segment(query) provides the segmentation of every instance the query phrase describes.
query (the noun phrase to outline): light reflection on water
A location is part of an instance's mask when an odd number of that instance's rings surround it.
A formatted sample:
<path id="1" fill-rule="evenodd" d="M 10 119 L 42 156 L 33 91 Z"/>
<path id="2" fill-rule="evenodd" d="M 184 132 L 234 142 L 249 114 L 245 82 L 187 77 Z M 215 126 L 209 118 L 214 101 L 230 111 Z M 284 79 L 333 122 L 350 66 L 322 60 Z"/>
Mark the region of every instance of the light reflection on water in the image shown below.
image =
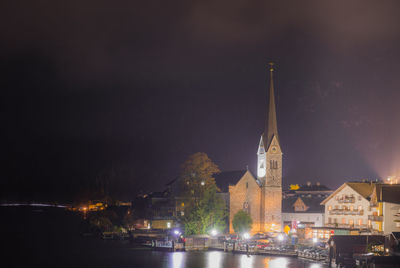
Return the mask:
<path id="1" fill-rule="evenodd" d="M 294 267 L 317 268 L 327 267 L 328 266 L 320 263 L 310 262 L 301 259 L 282 257 L 275 257 L 256 255 L 235 254 L 219 251 L 209 251 L 207 252 L 177 252 L 169 253 L 169 262 L 166 267 L 180 268 L 183 267 L 205 267 L 210 268 L 227 267 L 250 268 L 254 267 L 277 268 Z"/>
<path id="2" fill-rule="evenodd" d="M 183 254 L 185 253 L 181 252 L 174 252 L 172 255 L 172 260 L 173 268 L 179 268 L 184 266 L 182 266 L 183 256 L 184 258 Z"/>

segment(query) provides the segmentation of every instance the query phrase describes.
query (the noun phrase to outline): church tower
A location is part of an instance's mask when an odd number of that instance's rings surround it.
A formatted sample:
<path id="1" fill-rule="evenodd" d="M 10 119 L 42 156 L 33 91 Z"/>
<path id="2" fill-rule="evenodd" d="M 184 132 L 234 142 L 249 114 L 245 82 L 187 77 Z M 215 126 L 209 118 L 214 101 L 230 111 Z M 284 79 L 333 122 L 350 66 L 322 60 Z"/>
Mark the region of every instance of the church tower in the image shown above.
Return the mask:
<path id="1" fill-rule="evenodd" d="M 282 191 L 282 153 L 279 140 L 277 124 L 275 99 L 274 94 L 273 71 L 274 73 L 273 63 L 270 63 L 269 71 L 270 75 L 269 100 L 269 104 L 267 113 L 264 133 L 261 136 L 259 146 L 257 153 L 257 177 L 262 184 L 260 214 L 264 227 L 264 231 L 281 231 Z"/>

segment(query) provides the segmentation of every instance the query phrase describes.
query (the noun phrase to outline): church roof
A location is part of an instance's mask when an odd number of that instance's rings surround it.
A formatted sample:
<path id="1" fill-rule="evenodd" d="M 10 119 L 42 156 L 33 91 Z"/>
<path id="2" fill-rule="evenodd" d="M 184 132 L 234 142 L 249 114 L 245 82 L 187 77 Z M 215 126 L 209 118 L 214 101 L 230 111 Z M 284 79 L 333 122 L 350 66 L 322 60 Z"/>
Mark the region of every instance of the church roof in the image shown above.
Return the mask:
<path id="1" fill-rule="evenodd" d="M 274 93 L 273 72 L 274 71 L 273 67 L 273 63 L 270 63 L 270 81 L 269 98 L 269 102 L 268 113 L 266 118 L 265 129 L 263 136 L 264 136 L 264 140 L 265 150 L 267 151 L 269 146 L 272 141 L 272 140 L 275 135 L 279 143 L 278 129 L 277 126 L 276 109 Z"/>
<path id="2" fill-rule="evenodd" d="M 319 204 L 324 200 L 325 196 L 314 196 L 316 195 L 308 196 L 303 196 L 297 195 L 295 196 L 291 196 L 283 199 L 282 202 L 282 212 L 285 213 L 324 213 L 325 210 L 323 205 Z M 294 204 L 296 202 L 299 197 L 308 208 L 304 211 L 295 211 Z"/>
<path id="3" fill-rule="evenodd" d="M 248 170 L 236 170 L 234 171 L 225 171 L 214 175 L 215 180 L 216 184 L 221 191 L 222 192 L 229 192 L 229 185 L 236 185 L 237 183 L 244 175 Z"/>

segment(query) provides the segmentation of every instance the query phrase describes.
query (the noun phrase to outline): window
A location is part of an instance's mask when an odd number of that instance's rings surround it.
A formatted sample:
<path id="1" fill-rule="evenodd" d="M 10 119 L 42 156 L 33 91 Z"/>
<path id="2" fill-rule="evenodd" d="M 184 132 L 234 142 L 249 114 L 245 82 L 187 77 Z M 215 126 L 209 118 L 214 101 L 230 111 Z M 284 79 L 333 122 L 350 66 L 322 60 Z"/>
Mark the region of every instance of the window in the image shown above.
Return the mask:
<path id="1" fill-rule="evenodd" d="M 359 212 L 360 211 L 362 210 L 362 206 L 360 204 L 358 207 Z"/>
<path id="2" fill-rule="evenodd" d="M 328 221 L 328 223 L 331 224 L 332 220 L 329 216 Z"/>
<path id="3" fill-rule="evenodd" d="M 349 223 L 350 226 L 353 226 L 354 224 L 354 220 L 353 219 L 349 219 L 348 223 Z"/>
<path id="4" fill-rule="evenodd" d="M 342 218 L 342 224 L 346 224 L 346 219 L 344 218 Z"/>
<path id="5" fill-rule="evenodd" d="M 358 199 L 360 202 L 362 198 L 359 194 Z"/>
<path id="6" fill-rule="evenodd" d="M 270 160 L 270 169 L 278 169 L 278 162 L 275 160 Z"/>
<path id="7" fill-rule="evenodd" d="M 328 211 L 331 211 L 332 210 L 332 206 L 328 206 Z"/>
<path id="8" fill-rule="evenodd" d="M 360 219 L 359 218 L 358 223 L 360 226 L 363 225 L 363 221 L 364 220 Z"/>
<path id="9" fill-rule="evenodd" d="M 350 207 L 350 211 L 353 211 L 354 210 L 354 206 L 351 205 Z"/>
<path id="10" fill-rule="evenodd" d="M 246 182 L 246 189 L 248 189 L 248 182 Z"/>

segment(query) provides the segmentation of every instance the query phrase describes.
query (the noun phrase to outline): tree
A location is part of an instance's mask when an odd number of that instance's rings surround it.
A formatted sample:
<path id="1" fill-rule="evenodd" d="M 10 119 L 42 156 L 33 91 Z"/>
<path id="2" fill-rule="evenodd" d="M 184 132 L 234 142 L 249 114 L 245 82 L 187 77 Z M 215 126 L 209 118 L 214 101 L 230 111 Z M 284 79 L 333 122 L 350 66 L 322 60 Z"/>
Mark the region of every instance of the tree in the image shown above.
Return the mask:
<path id="1" fill-rule="evenodd" d="M 185 215 L 184 219 L 185 233 L 186 235 L 197 234 L 207 234 L 213 229 L 221 231 L 225 229 L 226 225 L 225 220 L 227 216 L 227 212 L 224 200 L 217 195 L 216 187 L 214 188 L 210 188 L 205 191 L 201 199 L 199 200 L 198 205 L 194 205 L 194 203 L 192 203 L 185 208 Z"/>
<path id="2" fill-rule="evenodd" d="M 241 234 L 245 232 L 249 232 L 251 230 L 252 222 L 251 216 L 246 212 L 242 210 L 240 210 L 234 215 L 232 223 L 234 230 L 237 234 Z"/>
<path id="3" fill-rule="evenodd" d="M 214 228 L 221 231 L 226 227 L 225 221 L 227 214 L 226 206 L 224 201 L 217 193 L 219 190 L 215 183 L 213 175 L 219 172 L 218 168 L 205 153 L 195 153 L 186 160 L 182 166 L 181 177 L 181 184 L 182 192 L 185 202 L 184 216 L 183 219 L 186 235 L 197 234 L 206 234 Z"/>
<path id="4" fill-rule="evenodd" d="M 183 193 L 185 197 L 189 197 L 197 204 L 203 195 L 205 191 L 211 188 L 215 188 L 217 189 L 213 175 L 220 172 L 217 165 L 213 163 L 209 157 L 205 153 L 199 152 L 190 156 L 183 164 L 181 168 L 181 175 L 180 175 L 182 186 Z"/>

